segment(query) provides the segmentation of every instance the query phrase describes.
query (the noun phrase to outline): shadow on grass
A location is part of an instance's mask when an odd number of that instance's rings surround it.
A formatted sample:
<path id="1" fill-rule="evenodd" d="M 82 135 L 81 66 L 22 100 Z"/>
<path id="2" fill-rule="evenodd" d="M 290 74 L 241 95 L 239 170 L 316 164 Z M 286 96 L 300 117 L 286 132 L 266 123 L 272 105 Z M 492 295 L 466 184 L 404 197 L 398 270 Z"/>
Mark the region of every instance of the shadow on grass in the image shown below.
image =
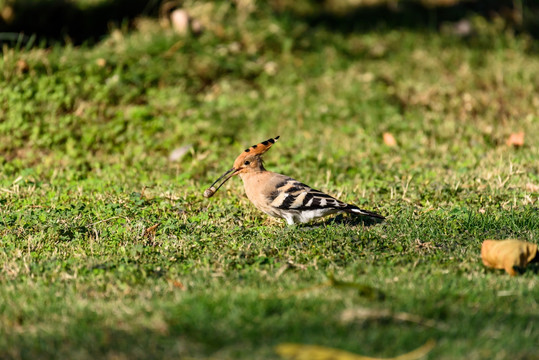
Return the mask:
<path id="1" fill-rule="evenodd" d="M 357 320 L 344 323 L 340 320 L 340 312 L 330 314 L 322 302 L 306 299 L 298 303 L 295 298 L 282 299 L 274 298 L 262 300 L 255 296 L 224 298 L 208 296 L 190 296 L 175 304 L 168 304 L 163 307 L 155 306 L 140 316 L 148 321 L 145 326 L 136 321 L 118 319 L 118 326 L 108 325 L 107 314 L 98 314 L 89 309 L 72 313 L 63 330 L 16 332 L 6 335 L 9 345 L 0 350 L 1 359 L 114 358 L 147 359 L 162 358 L 181 358 L 185 356 L 204 356 L 231 351 L 239 358 L 253 358 L 252 350 L 266 347 L 255 354 L 271 352 L 274 346 L 284 342 L 307 343 L 338 348 L 349 347 L 349 351 L 375 354 L 383 351 L 391 344 L 392 353 L 407 351 L 424 343 L 429 339 L 443 339 L 445 346 L 441 344 L 432 355 L 445 354 L 447 358 L 459 358 L 447 343 L 464 342 L 468 347 L 487 350 L 491 347 L 504 347 L 495 343 L 501 341 L 482 333 L 485 329 L 494 329 L 501 333 L 518 334 L 523 332 L 539 320 L 537 316 L 510 311 L 503 307 L 470 311 L 461 307 L 446 307 L 432 304 L 430 299 L 413 296 L 406 301 L 428 304 L 427 309 L 417 313 L 435 322 L 447 323 L 447 329 L 443 330 L 418 323 L 406 322 L 390 317 L 362 317 Z M 519 351 L 515 359 L 531 359 L 536 354 L 533 340 L 522 337 Z M 148 316 L 151 312 L 167 314 L 153 320 Z M 367 309 L 379 309 L 378 305 L 367 305 Z M 22 326 L 27 326 L 21 317 Z"/>
<path id="2" fill-rule="evenodd" d="M 353 6 L 349 6 L 339 11 L 329 11 L 324 7 L 323 2 L 311 4 L 311 11 L 306 14 L 302 14 L 294 9 L 288 9 L 281 11 L 297 21 L 306 21 L 311 27 L 320 26 L 343 33 L 370 31 L 382 28 L 405 28 L 426 31 L 439 30 L 444 23 L 454 23 L 467 18 L 471 15 L 478 15 L 490 20 L 496 17 L 502 17 L 508 26 L 518 31 L 528 32 L 535 37 L 539 37 L 539 6 L 530 3 L 524 4 L 522 9 L 513 0 L 485 0 L 481 1 L 456 1 L 449 5 L 444 1 L 423 2 L 419 1 L 384 2 L 368 5 L 361 3 Z"/>
<path id="3" fill-rule="evenodd" d="M 294 10 L 294 7 L 281 6 L 275 3 L 258 5 L 260 12 L 283 19 L 289 18 L 292 23 L 304 23 L 309 27 L 325 27 L 334 32 L 358 32 L 374 30 L 381 28 L 407 28 L 425 31 L 438 31 L 444 22 L 456 22 L 475 14 L 490 19 L 494 17 L 502 17 L 508 26 L 520 31 L 527 32 L 535 37 L 539 37 L 539 6 L 530 2 L 523 4 L 524 8 L 517 6 L 517 2 L 510 0 L 486 0 L 482 1 L 458 1 L 450 5 L 444 6 L 444 1 L 427 4 L 420 1 L 382 2 L 377 4 L 348 6 L 345 10 L 339 12 L 331 11 L 324 2 L 308 1 L 311 11 L 305 14 Z M 1 9 L 0 24 L 0 43 L 17 44 L 33 43 L 37 37 L 37 43 L 70 42 L 77 44 L 86 43 L 93 44 L 109 33 L 111 24 L 129 26 L 130 21 L 139 16 L 157 16 L 163 0 L 106 0 L 88 3 L 66 0 L 15 0 L 6 3 L 10 10 Z"/>
<path id="4" fill-rule="evenodd" d="M 10 43 L 22 42 L 25 46 L 33 34 L 37 36 L 37 42 L 64 42 L 68 41 L 76 44 L 97 42 L 102 37 L 109 33 L 111 24 L 119 26 L 124 22 L 141 15 L 156 15 L 162 0 L 115 0 L 101 1 L 83 5 L 79 2 L 67 0 L 20 0 L 9 2 L 4 8 L 0 17 L 0 42 Z M 10 10 L 5 11 L 8 5 Z"/>
<path id="5" fill-rule="evenodd" d="M 295 226 L 299 229 L 308 230 L 310 229 L 321 228 L 329 226 L 340 225 L 352 227 L 356 227 L 358 226 L 365 227 L 369 227 L 383 223 L 385 220 L 358 215 L 348 214 L 340 214 L 336 216 L 331 218 L 325 218 L 316 222 L 302 224 L 298 224 Z"/>

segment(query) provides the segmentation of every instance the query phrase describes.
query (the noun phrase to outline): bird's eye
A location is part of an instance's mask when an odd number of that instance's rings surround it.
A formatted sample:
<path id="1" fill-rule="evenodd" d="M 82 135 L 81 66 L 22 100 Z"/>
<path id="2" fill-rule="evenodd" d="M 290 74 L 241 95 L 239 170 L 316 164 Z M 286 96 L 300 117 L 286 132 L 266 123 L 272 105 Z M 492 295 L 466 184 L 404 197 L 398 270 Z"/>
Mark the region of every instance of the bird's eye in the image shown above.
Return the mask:
<path id="1" fill-rule="evenodd" d="M 246 161 L 245 160 L 244 165 L 250 165 L 250 161 Z"/>

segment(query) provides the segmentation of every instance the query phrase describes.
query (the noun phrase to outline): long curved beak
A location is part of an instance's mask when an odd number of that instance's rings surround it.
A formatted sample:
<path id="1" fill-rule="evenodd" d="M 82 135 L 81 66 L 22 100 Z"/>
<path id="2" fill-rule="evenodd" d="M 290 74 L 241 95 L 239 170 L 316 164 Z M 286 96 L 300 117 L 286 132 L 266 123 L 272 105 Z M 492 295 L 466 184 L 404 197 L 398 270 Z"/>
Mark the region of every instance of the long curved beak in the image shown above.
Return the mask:
<path id="1" fill-rule="evenodd" d="M 232 177 L 237 174 L 238 171 L 239 170 L 233 167 L 227 171 L 214 182 L 207 191 L 210 190 L 209 193 L 205 193 L 206 198 L 207 197 L 211 197 L 218 189 Z M 224 177 L 224 180 L 215 188 L 214 186 L 222 180 Z M 210 196 L 206 196 L 206 194 L 208 195 Z"/>

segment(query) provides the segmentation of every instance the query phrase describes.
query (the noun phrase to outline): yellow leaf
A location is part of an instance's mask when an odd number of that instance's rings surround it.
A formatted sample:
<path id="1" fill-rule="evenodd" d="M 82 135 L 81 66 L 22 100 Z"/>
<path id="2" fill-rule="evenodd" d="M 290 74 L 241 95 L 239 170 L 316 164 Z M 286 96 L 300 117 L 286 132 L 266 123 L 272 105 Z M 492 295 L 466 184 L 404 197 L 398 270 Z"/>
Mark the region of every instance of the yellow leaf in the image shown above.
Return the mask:
<path id="1" fill-rule="evenodd" d="M 491 240 L 485 240 L 482 245 L 481 252 L 482 260 L 485 266 L 500 269 L 505 269 L 507 273 L 512 276 L 516 275 L 515 266 L 523 268 L 536 257 L 538 246 L 535 244 L 519 240 L 510 239 L 501 241 Z"/>
<path id="2" fill-rule="evenodd" d="M 364 356 L 337 349 L 314 345 L 310 345 L 287 343 L 279 344 L 275 349 L 278 355 L 282 357 L 294 360 L 412 360 L 419 359 L 427 354 L 435 347 L 435 340 L 430 340 L 422 346 L 411 352 L 391 358 L 377 358 Z"/>

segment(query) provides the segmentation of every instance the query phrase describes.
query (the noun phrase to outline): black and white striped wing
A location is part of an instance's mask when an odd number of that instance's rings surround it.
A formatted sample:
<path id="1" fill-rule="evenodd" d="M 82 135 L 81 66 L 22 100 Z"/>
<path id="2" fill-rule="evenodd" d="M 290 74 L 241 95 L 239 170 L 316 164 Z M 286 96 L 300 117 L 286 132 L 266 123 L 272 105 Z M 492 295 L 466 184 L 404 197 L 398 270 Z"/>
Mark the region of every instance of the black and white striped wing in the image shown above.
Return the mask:
<path id="1" fill-rule="evenodd" d="M 278 183 L 274 191 L 271 192 L 268 198 L 272 207 L 282 210 L 295 210 L 299 211 L 318 210 L 345 210 L 348 205 L 334 198 L 333 197 L 318 190 L 313 189 L 308 186 L 293 179 L 289 178 L 279 183 Z"/>
<path id="2" fill-rule="evenodd" d="M 336 199 L 331 196 L 320 191 L 312 188 L 291 178 L 283 178 L 273 189 L 268 197 L 271 207 L 279 211 L 304 213 L 304 220 L 308 220 L 314 218 L 342 211 L 382 219 L 386 219 L 382 215 L 366 210 L 360 208 L 354 205 L 345 203 Z"/>

